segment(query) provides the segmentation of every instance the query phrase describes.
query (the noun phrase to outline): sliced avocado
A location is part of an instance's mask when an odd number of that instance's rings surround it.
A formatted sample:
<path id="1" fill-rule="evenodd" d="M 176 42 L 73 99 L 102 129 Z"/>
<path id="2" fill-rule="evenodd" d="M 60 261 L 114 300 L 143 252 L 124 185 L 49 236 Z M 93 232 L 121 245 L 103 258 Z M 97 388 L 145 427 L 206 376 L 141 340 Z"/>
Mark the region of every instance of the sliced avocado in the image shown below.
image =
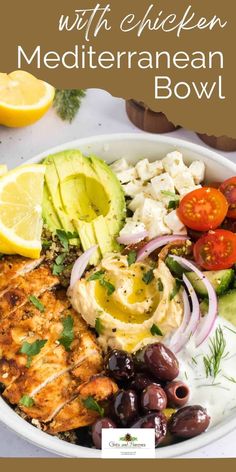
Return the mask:
<path id="1" fill-rule="evenodd" d="M 62 226 L 56 212 L 51 200 L 51 197 L 48 190 L 47 184 L 44 185 L 43 206 L 43 218 L 44 220 L 47 224 L 48 229 L 53 233 L 55 233 L 57 229 L 62 229 Z"/>
<path id="2" fill-rule="evenodd" d="M 125 220 L 126 214 L 126 209 L 124 193 L 120 183 L 117 177 L 110 168 L 104 161 L 93 155 L 90 158 L 91 165 L 94 170 L 95 171 L 100 182 L 102 182 L 107 194 L 109 197 L 109 210 L 106 215 L 105 219 L 110 234 L 113 239 L 113 250 L 119 250 L 120 248 L 119 244 L 116 242 L 116 238 L 123 226 Z M 101 200 L 100 205 L 104 204 Z"/>
<path id="3" fill-rule="evenodd" d="M 116 238 L 123 224 L 125 216 L 125 200 L 123 191 L 120 183 L 107 164 L 99 159 L 95 157 L 88 158 L 83 156 L 80 151 L 71 150 L 47 157 L 43 163 L 47 165 L 46 174 L 46 182 L 48 189 L 48 194 L 46 193 L 50 198 L 61 226 L 68 231 L 76 231 L 78 232 L 84 251 L 94 245 L 98 245 L 99 249 L 92 260 L 97 262 L 99 258 L 106 253 L 113 251 L 118 250 L 119 246 L 116 242 Z M 45 205 L 44 217 L 47 223 L 47 206 Z M 69 230 L 68 226 L 73 226 Z"/>
<path id="4" fill-rule="evenodd" d="M 214 271 L 203 272 L 204 276 L 209 280 L 216 291 L 217 294 L 220 295 L 224 294 L 229 288 L 234 278 L 234 272 L 231 268 L 226 270 Z M 208 293 L 204 284 L 194 272 L 186 272 L 186 275 L 191 283 L 193 287 L 198 295 L 203 297 L 207 297 Z"/>
<path id="5" fill-rule="evenodd" d="M 218 300 L 218 312 L 220 316 L 224 318 L 235 326 L 236 326 L 236 290 L 230 290 L 229 292 L 224 295 L 220 296 Z M 203 315 L 207 313 L 208 307 L 208 302 L 207 300 L 203 300 L 203 301 L 200 305 L 201 312 Z"/>

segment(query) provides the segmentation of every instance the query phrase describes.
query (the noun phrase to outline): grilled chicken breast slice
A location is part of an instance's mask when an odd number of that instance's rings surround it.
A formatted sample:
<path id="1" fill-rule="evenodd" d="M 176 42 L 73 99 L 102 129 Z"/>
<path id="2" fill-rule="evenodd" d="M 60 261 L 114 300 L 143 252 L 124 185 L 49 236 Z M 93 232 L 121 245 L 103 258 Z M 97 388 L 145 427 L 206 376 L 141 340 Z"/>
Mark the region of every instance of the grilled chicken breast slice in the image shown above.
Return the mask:
<path id="1" fill-rule="evenodd" d="M 41 264 L 44 258 L 42 257 L 38 259 L 33 260 L 24 258 L 19 256 L 8 256 L 0 261 L 0 297 L 6 289 L 9 289 L 9 286 L 13 283 L 14 285 L 15 279 L 19 276 L 23 276 L 27 273 L 31 272 Z"/>

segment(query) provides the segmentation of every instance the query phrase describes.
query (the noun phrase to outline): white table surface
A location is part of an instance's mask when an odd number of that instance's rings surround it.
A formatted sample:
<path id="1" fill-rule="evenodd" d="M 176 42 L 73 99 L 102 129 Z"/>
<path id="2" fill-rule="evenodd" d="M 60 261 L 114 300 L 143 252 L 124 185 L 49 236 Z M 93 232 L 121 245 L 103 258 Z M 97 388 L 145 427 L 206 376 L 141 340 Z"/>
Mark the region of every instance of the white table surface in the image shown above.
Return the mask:
<path id="1" fill-rule="evenodd" d="M 124 101 L 120 99 L 114 98 L 104 91 L 92 89 L 88 91 L 87 95 L 76 118 L 72 124 L 68 124 L 60 120 L 56 115 L 54 110 L 50 110 L 44 118 L 33 126 L 26 128 L 13 130 L 0 127 L 0 163 L 8 163 L 9 167 L 13 167 L 22 163 L 33 156 L 54 146 L 76 139 L 89 136 L 109 133 L 130 132 L 141 132 L 130 123 L 125 112 Z M 9 430 L 2 424 L 0 424 L 0 457 L 57 457 L 47 452 L 28 443 Z M 236 457 L 236 430 L 213 444 L 209 445 L 194 452 L 183 456 L 186 458 L 219 458 Z M 173 136 L 177 136 L 196 143 L 204 145 L 198 137 L 192 132 L 181 129 L 170 134 Z M 236 162 L 236 152 L 233 153 L 221 154 Z"/>

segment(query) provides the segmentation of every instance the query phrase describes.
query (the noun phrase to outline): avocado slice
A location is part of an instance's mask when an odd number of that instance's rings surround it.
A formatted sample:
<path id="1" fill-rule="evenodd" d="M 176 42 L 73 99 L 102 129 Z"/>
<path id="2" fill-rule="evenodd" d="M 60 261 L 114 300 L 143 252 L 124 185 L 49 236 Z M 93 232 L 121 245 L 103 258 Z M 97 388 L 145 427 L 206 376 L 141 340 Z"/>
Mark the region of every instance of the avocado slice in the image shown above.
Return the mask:
<path id="1" fill-rule="evenodd" d="M 43 212 L 42 217 L 43 215 L 43 220 L 46 222 L 48 227 L 51 232 L 55 233 L 57 229 L 63 229 L 52 202 L 50 194 L 46 182 L 44 186 L 43 203 Z"/>
<path id="2" fill-rule="evenodd" d="M 94 156 L 90 158 L 83 156 L 81 152 L 76 150 L 62 152 L 48 157 L 44 161 L 47 167 L 46 172 L 46 185 L 49 193 L 45 192 L 45 200 L 49 197 L 56 213 L 57 219 L 65 231 L 77 231 L 84 251 L 94 245 L 98 245 L 99 248 L 93 258 L 93 263 L 96 264 L 102 255 L 112 251 L 118 250 L 119 246 L 116 242 L 115 238 L 122 226 L 125 216 L 125 200 L 123 191 L 120 183 L 107 164 Z M 50 217 L 48 217 L 48 205 L 45 201 L 44 216 L 47 224 L 53 226 Z"/>

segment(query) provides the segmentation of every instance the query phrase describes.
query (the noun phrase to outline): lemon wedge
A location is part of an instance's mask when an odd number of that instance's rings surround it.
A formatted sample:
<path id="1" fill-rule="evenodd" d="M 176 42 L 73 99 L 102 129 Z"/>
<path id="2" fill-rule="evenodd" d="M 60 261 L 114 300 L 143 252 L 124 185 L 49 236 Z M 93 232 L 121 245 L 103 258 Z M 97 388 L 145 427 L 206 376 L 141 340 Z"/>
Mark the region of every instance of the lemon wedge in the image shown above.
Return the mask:
<path id="1" fill-rule="evenodd" d="M 42 219 L 42 207 L 44 182 L 45 166 L 37 164 L 18 167 L 0 178 L 0 252 L 8 254 L 15 253 L 32 258 L 39 258 L 41 250 L 41 235 L 43 222 Z"/>
<path id="2" fill-rule="evenodd" d="M 0 177 L 5 174 L 6 174 L 8 170 L 7 165 L 4 164 L 0 164 Z"/>
<path id="3" fill-rule="evenodd" d="M 38 120 L 45 114 L 52 104 L 55 93 L 55 89 L 51 85 L 36 78 L 32 75 L 24 71 L 19 70 L 11 73 L 10 74 L 0 73 L 0 124 L 10 127 L 20 127 L 29 125 L 34 123 Z"/>

